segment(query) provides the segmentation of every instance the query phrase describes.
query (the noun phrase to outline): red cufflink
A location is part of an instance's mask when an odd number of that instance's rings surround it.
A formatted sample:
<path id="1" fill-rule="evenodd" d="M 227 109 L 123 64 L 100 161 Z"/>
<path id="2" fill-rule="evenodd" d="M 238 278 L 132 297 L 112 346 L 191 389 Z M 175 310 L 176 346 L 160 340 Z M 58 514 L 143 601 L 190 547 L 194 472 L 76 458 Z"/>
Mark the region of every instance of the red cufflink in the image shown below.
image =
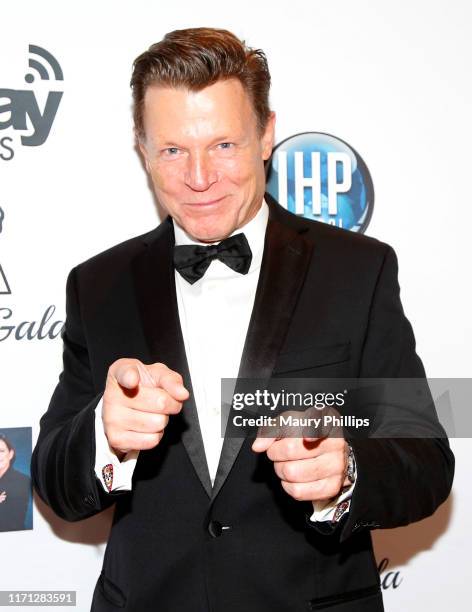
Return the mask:
<path id="1" fill-rule="evenodd" d="M 113 480 L 113 466 L 112 464 L 108 464 L 103 467 L 102 472 L 103 479 L 109 493 L 110 492 L 111 492 Z"/>
<path id="2" fill-rule="evenodd" d="M 332 520 L 333 523 L 339 521 L 339 520 L 343 514 L 347 511 L 350 505 L 350 500 L 346 500 L 344 501 L 339 503 L 337 506 L 334 514 Z"/>

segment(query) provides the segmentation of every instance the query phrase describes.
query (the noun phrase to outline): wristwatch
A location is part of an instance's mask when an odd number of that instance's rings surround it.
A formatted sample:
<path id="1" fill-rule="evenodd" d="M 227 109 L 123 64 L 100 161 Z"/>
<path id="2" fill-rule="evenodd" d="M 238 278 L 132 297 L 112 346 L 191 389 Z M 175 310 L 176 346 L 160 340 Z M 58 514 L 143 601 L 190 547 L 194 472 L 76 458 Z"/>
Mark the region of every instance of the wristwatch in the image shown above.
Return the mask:
<path id="1" fill-rule="evenodd" d="M 346 472 L 346 475 L 351 484 L 355 482 L 356 478 L 356 463 L 353 450 L 351 446 L 349 445 L 348 444 L 349 451 L 348 456 L 348 460 Z"/>

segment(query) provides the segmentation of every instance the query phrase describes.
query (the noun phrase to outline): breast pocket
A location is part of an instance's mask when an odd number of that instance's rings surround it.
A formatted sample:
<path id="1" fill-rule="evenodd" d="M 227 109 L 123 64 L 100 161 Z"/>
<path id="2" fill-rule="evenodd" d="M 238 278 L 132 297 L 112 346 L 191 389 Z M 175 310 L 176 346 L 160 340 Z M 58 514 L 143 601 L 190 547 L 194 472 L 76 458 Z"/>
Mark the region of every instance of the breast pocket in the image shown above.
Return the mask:
<path id="1" fill-rule="evenodd" d="M 272 374 L 279 377 L 283 374 L 289 374 L 295 372 L 299 372 L 308 376 L 312 375 L 312 370 L 314 376 L 320 375 L 327 376 L 328 374 L 325 370 L 335 373 L 340 368 L 341 364 L 346 364 L 350 361 L 351 353 L 351 344 L 349 340 L 348 342 L 329 345 L 314 346 L 298 350 L 281 353 L 278 357 Z"/>

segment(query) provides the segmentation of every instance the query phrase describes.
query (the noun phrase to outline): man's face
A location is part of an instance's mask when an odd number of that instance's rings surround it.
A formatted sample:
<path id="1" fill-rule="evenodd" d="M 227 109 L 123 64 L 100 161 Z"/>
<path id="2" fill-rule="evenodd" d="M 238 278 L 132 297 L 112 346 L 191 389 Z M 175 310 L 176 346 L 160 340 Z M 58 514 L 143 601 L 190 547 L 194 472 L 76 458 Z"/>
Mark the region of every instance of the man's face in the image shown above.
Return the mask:
<path id="1" fill-rule="evenodd" d="M 275 116 L 272 112 L 264 133 L 259 133 L 255 114 L 249 97 L 238 79 L 227 79 L 216 83 L 196 92 L 183 88 L 174 88 L 155 85 L 147 89 L 144 101 L 144 123 L 145 137 L 140 146 L 158 201 L 175 220 L 191 237 L 202 242 L 213 242 L 223 239 L 254 217 L 260 207 L 265 189 L 264 161 L 270 157 L 273 145 Z"/>
<path id="2" fill-rule="evenodd" d="M 13 458 L 14 453 L 13 449 L 10 450 L 4 441 L 0 439 L 0 473 L 2 473 L 8 469 L 10 465 L 10 463 Z"/>

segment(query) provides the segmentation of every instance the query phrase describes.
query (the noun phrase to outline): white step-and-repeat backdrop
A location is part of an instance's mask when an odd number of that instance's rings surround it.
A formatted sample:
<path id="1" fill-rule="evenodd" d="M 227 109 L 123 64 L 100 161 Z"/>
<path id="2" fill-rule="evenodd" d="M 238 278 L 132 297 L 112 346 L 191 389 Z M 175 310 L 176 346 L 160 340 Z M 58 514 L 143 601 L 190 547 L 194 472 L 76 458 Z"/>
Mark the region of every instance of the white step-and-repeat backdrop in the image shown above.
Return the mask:
<path id="1" fill-rule="evenodd" d="M 303 132 L 328 133 L 349 144 L 362 157 L 374 183 L 375 203 L 363 201 L 371 220 L 364 232 L 392 244 L 398 254 L 403 305 L 416 333 L 418 351 L 430 377 L 470 377 L 471 313 L 471 111 L 472 5 L 466 0 L 412 0 L 401 2 L 349 0 L 202 2 L 100 1 L 63 2 L 18 0 L 0 5 L 0 429 L 16 447 L 15 469 L 28 475 L 30 454 L 38 433 L 38 419 L 46 409 L 62 365 L 61 329 L 65 311 L 65 279 L 71 267 L 112 245 L 153 228 L 158 222 L 156 207 L 133 142 L 129 81 L 133 59 L 168 31 L 182 27 L 209 26 L 226 28 L 267 53 L 273 80 L 271 103 L 277 114 L 277 143 Z M 373 532 L 387 611 L 468 610 L 468 590 L 472 576 L 469 551 L 472 525 L 471 450 L 468 438 L 456 438 L 450 441 L 456 456 L 456 477 L 452 495 L 431 518 L 405 528 Z M 77 590 L 77 610 L 87 612 L 101 564 L 111 518 L 110 511 L 74 525 L 60 520 L 36 497 L 19 525 L 6 525 L 0 536 L 1 561 L 0 590 Z"/>

